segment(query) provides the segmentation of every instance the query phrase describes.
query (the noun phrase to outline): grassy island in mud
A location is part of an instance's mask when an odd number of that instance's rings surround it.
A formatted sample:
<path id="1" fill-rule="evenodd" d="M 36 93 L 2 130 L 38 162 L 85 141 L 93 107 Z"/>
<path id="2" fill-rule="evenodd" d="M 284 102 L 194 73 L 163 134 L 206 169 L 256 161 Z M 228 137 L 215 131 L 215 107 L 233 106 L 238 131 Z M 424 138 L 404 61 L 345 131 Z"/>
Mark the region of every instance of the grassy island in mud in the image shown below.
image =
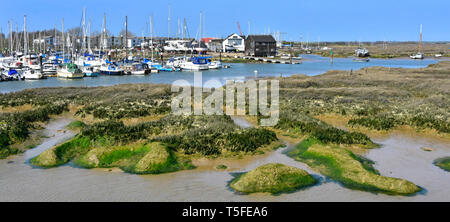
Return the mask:
<path id="1" fill-rule="evenodd" d="M 421 191 L 421 188 L 406 180 L 382 176 L 372 165 L 372 161 L 363 157 L 356 155 L 346 148 L 337 146 L 324 144 L 312 138 L 308 138 L 298 145 L 297 148 L 289 153 L 290 156 L 299 161 L 306 163 L 308 166 L 326 176 L 341 183 L 346 187 L 361 190 L 375 192 L 379 192 L 396 195 L 409 195 Z"/>
<path id="2" fill-rule="evenodd" d="M 450 172 L 450 157 L 443 157 L 445 158 L 441 158 L 434 161 L 434 165 L 435 165 L 444 170 L 448 172 Z"/>
<path id="3" fill-rule="evenodd" d="M 239 192 L 246 193 L 269 193 L 276 194 L 290 192 L 303 188 L 311 186 L 317 183 L 317 180 L 305 171 L 297 168 L 280 164 L 266 164 L 246 173 L 238 176 L 230 183 L 230 187 Z"/>

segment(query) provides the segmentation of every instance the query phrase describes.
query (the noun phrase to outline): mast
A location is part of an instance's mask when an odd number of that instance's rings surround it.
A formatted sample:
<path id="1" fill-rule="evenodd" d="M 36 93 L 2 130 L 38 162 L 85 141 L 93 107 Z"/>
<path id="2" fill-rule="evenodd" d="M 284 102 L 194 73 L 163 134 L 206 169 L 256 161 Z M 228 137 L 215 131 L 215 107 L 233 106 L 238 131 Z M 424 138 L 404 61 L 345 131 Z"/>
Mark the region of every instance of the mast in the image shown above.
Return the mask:
<path id="1" fill-rule="evenodd" d="M 106 49 L 107 45 L 107 41 L 106 26 L 106 13 L 104 13 L 102 28 L 101 40 L 100 47 L 101 51 L 107 50 Z"/>
<path id="2" fill-rule="evenodd" d="M 151 59 L 152 63 L 153 61 L 153 53 L 154 55 L 153 50 L 153 13 L 150 17 L 150 26 L 151 38 L 151 42 L 150 40 L 151 44 L 151 54 L 152 52 Z"/>
<path id="3" fill-rule="evenodd" d="M 38 36 L 39 40 L 38 44 L 39 42 L 39 52 L 42 53 L 44 53 L 42 51 L 42 47 L 41 40 L 42 42 L 41 37 L 41 31 L 39 31 L 39 35 Z"/>
<path id="4" fill-rule="evenodd" d="M 180 30 L 181 32 L 180 27 L 180 20 L 178 17 L 177 22 L 177 33 L 176 37 L 177 39 L 180 38 Z"/>
<path id="5" fill-rule="evenodd" d="M 419 47 L 419 52 L 422 53 L 423 53 L 422 50 L 423 52 L 422 47 L 422 24 L 420 24 L 420 32 Z"/>
<path id="6" fill-rule="evenodd" d="M 200 23 L 199 38 L 199 46 L 200 48 L 200 43 L 202 35 L 202 12 L 200 12 Z"/>
<path id="7" fill-rule="evenodd" d="M 11 21 L 7 22 L 9 23 L 9 32 L 10 48 L 10 55 L 14 54 L 13 53 L 13 42 L 12 29 L 12 25 Z"/>
<path id="8" fill-rule="evenodd" d="M 27 44 L 26 27 L 26 15 L 24 15 L 24 31 L 23 29 L 24 33 L 24 55 L 27 55 L 28 51 Z"/>
<path id="9" fill-rule="evenodd" d="M 182 36 L 183 40 L 187 37 L 185 37 L 186 33 L 186 20 L 184 17 L 182 32 Z"/>
<path id="10" fill-rule="evenodd" d="M 83 37 L 82 44 L 82 52 L 85 52 L 86 50 L 86 31 L 85 12 L 85 8 L 83 8 L 82 23 L 82 39 Z"/>
<path id="11" fill-rule="evenodd" d="M 92 52 L 91 47 L 91 20 L 89 20 L 88 27 L 88 36 L 89 34 L 88 39 L 88 50 L 90 54 Z"/>
<path id="12" fill-rule="evenodd" d="M 43 46 L 44 49 L 44 53 L 46 50 L 46 42 L 45 37 L 44 35 L 44 39 L 43 43 L 44 47 Z M 45 33 L 44 32 L 44 34 L 45 34 Z"/>
<path id="13" fill-rule="evenodd" d="M 65 42 L 64 31 L 65 33 L 64 28 L 64 19 L 62 19 L 62 42 L 63 58 L 63 64 L 65 61 Z"/>
<path id="14" fill-rule="evenodd" d="M 126 15 L 125 22 L 125 32 L 126 30 L 125 35 L 125 42 L 126 56 L 126 60 L 128 60 L 128 32 L 127 25 L 128 27 L 127 21 L 127 17 Z"/>
<path id="15" fill-rule="evenodd" d="M 57 47 L 56 42 L 57 34 L 56 23 L 54 26 L 54 43 L 53 41 L 54 50 L 57 51 Z"/>
<path id="16" fill-rule="evenodd" d="M 145 27 L 142 31 L 142 36 L 141 48 L 143 55 L 144 59 L 145 57 L 145 51 L 144 47 L 142 47 L 143 44 L 142 43 L 145 42 L 145 33 L 144 35 L 145 31 Z"/>
<path id="17" fill-rule="evenodd" d="M 170 19 L 171 13 L 171 6 L 169 3 L 168 10 L 168 40 L 170 40 L 170 25 L 171 17 Z"/>
<path id="18" fill-rule="evenodd" d="M 20 50 L 21 47 L 20 38 L 18 25 L 16 22 L 16 26 L 15 41 L 15 48 L 16 52 Z"/>

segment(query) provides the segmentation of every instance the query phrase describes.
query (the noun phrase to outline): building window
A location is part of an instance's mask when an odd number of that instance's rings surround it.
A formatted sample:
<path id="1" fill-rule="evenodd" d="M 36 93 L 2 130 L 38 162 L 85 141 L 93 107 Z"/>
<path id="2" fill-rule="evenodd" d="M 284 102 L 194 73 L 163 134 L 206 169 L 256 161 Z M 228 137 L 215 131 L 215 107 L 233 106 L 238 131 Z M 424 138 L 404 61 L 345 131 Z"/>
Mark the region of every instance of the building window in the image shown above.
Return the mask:
<path id="1" fill-rule="evenodd" d="M 234 46 L 237 45 L 241 45 L 242 43 L 242 39 L 229 39 L 228 42 L 229 44 Z"/>

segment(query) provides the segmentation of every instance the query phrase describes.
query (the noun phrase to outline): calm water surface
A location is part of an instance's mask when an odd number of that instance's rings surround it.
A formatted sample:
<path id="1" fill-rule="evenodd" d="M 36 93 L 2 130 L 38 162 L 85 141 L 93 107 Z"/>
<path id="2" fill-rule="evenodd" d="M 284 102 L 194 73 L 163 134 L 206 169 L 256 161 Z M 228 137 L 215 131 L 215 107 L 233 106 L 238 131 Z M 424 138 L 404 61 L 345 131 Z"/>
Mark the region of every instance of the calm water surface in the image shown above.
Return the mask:
<path id="1" fill-rule="evenodd" d="M 329 58 L 312 55 L 304 55 L 304 60 L 302 64 L 291 65 L 289 64 L 231 64 L 231 69 L 211 70 L 203 72 L 203 82 L 213 79 L 217 79 L 223 84 L 228 80 L 244 80 L 255 76 L 254 71 L 258 70 L 258 77 L 271 76 L 288 76 L 294 74 L 300 74 L 315 75 L 323 73 L 330 70 L 355 70 L 370 66 L 376 66 L 395 67 L 412 68 L 425 67 L 430 64 L 437 63 L 437 60 L 431 59 L 418 60 L 404 59 L 373 59 L 369 62 L 355 62 L 350 58 L 335 58 L 332 65 Z M 193 82 L 193 72 L 163 72 L 147 76 L 101 76 L 94 78 L 86 78 L 79 80 L 67 80 L 55 78 L 49 78 L 45 80 L 32 80 L 22 81 L 0 82 L 0 92 L 3 93 L 22 90 L 28 88 L 51 87 L 65 87 L 74 86 L 83 87 L 106 86 L 129 83 L 163 83 L 170 84 L 177 80 L 185 80 L 192 84 Z"/>

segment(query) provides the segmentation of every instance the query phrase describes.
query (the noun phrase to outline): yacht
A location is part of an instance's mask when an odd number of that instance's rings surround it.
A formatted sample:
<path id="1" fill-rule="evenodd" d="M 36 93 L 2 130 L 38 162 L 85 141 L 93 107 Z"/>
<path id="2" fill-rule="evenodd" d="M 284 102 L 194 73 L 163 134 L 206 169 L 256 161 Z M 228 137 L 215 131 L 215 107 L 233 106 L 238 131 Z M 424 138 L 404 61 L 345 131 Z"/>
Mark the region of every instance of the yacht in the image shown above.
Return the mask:
<path id="1" fill-rule="evenodd" d="M 41 70 L 32 69 L 28 69 L 23 72 L 22 77 L 27 80 L 36 80 L 43 79 L 44 77 L 40 71 Z"/>
<path id="2" fill-rule="evenodd" d="M 4 80 L 18 80 L 22 79 L 21 74 L 21 70 L 11 69 L 7 69 L 9 70 L 5 70 L 1 73 L 3 81 Z"/>
<path id="3" fill-rule="evenodd" d="M 57 76 L 58 78 L 73 79 L 80 79 L 84 77 L 84 73 L 78 68 L 78 66 L 72 63 L 67 63 L 61 68 L 57 70 Z"/>
<path id="4" fill-rule="evenodd" d="M 113 63 L 108 63 L 103 65 L 100 68 L 100 72 L 101 74 L 110 75 L 123 75 L 125 70 Z"/>
<path id="5" fill-rule="evenodd" d="M 132 65 L 131 75 L 143 75 L 150 74 L 151 71 L 148 65 L 146 64 L 138 63 L 136 63 Z"/>
<path id="6" fill-rule="evenodd" d="M 170 61 L 167 61 L 166 65 L 167 67 L 180 68 L 182 63 L 186 61 L 186 57 L 173 57 L 168 60 Z"/>
<path id="7" fill-rule="evenodd" d="M 208 70 L 209 68 L 208 62 L 206 57 L 193 57 L 186 60 L 182 63 L 181 64 L 181 68 L 184 70 L 193 70 L 195 71 Z"/>
<path id="8" fill-rule="evenodd" d="M 82 70 L 84 74 L 85 77 L 95 77 L 99 76 L 99 69 L 96 67 L 90 66 L 86 66 L 82 68 Z"/>
<path id="9" fill-rule="evenodd" d="M 221 69 L 222 67 L 222 65 L 221 61 L 210 61 L 210 59 L 208 63 L 209 69 Z"/>
<path id="10" fill-rule="evenodd" d="M 422 23 L 420 26 L 420 35 L 419 39 L 418 52 L 415 54 L 410 56 L 411 59 L 424 59 L 424 56 L 422 46 Z"/>
<path id="11" fill-rule="evenodd" d="M 56 75 L 57 71 L 58 65 L 53 63 L 44 63 L 43 66 L 42 71 L 44 75 L 52 76 L 50 75 Z"/>

